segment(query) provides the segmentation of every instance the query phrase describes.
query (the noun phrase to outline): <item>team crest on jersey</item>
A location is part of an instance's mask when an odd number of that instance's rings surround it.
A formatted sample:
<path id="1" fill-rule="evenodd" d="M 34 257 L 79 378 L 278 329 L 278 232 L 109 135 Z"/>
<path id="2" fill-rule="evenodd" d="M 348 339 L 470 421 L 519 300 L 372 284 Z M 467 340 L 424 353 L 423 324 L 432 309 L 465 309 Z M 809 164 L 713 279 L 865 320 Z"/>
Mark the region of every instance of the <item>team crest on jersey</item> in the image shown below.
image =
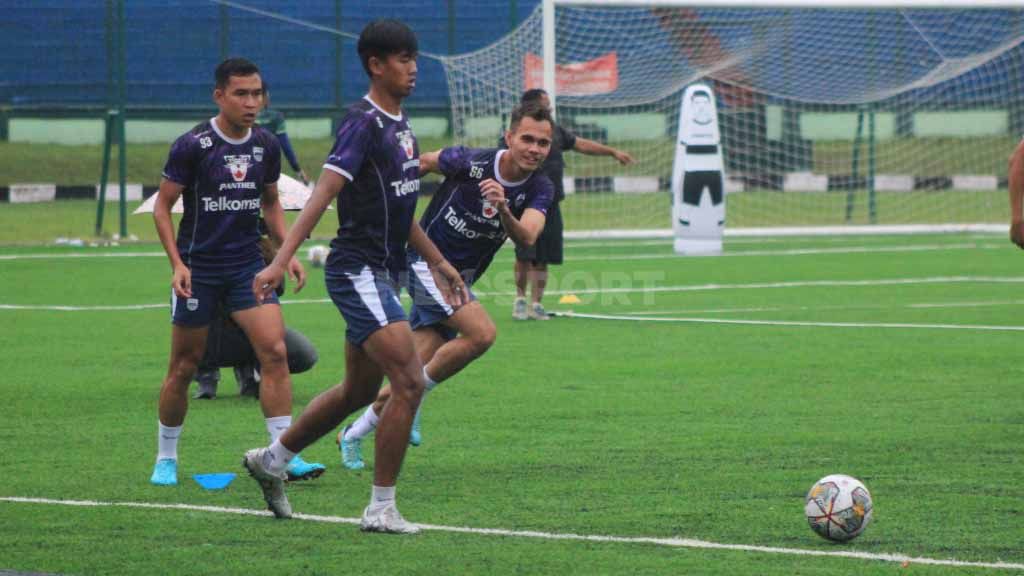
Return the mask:
<path id="1" fill-rule="evenodd" d="M 243 181 L 247 175 L 247 171 L 251 164 L 250 159 L 250 155 L 224 155 L 225 165 L 229 170 L 234 180 L 237 182 Z"/>
<path id="2" fill-rule="evenodd" d="M 253 151 L 253 155 L 255 162 L 262 162 L 263 157 L 264 149 L 261 147 L 254 146 L 252 150 Z"/>
<path id="3" fill-rule="evenodd" d="M 520 193 L 515 197 L 514 201 L 514 205 L 517 206 L 521 205 L 525 199 L 525 195 L 524 193 Z"/>
<path id="4" fill-rule="evenodd" d="M 491 202 L 487 200 L 483 200 L 482 205 L 482 213 L 484 217 L 489 218 L 494 218 L 497 214 L 497 209 Z"/>
<path id="5" fill-rule="evenodd" d="M 396 135 L 403 150 L 407 156 L 408 159 L 412 159 L 415 155 L 415 149 L 413 135 L 411 130 L 405 130 L 407 131 L 398 132 Z"/>

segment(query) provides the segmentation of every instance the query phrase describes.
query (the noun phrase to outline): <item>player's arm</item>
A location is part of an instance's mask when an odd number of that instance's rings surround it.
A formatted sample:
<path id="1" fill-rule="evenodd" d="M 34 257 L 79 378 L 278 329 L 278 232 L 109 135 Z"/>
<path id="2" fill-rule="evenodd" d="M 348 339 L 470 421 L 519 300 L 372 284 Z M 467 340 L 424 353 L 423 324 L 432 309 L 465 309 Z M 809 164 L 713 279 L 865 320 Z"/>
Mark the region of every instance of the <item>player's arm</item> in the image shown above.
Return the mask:
<path id="1" fill-rule="evenodd" d="M 178 297 L 191 297 L 191 290 L 190 271 L 181 258 L 175 239 L 174 227 L 171 215 L 172 209 L 184 190 L 184 186 L 165 177 L 161 181 L 154 205 L 153 218 L 158 235 L 172 267 L 172 288 Z"/>
<path id="2" fill-rule="evenodd" d="M 633 164 L 634 160 L 630 154 L 624 151 L 603 144 L 599 142 L 578 136 L 576 136 L 573 149 L 585 155 L 602 156 L 613 156 L 620 164 L 625 165 Z"/>
<path id="3" fill-rule="evenodd" d="M 543 229 L 546 218 L 544 213 L 534 208 L 527 208 L 520 219 L 515 218 L 508 205 L 504 188 L 495 179 L 488 179 L 481 182 L 480 187 L 482 196 L 497 208 L 499 218 L 506 233 L 516 244 L 525 247 L 532 246 Z"/>
<path id="4" fill-rule="evenodd" d="M 331 170 L 323 170 L 309 199 L 292 226 L 285 235 L 277 254 L 272 262 L 257 274 L 253 281 L 253 289 L 258 302 L 262 302 L 264 298 L 277 288 L 283 279 L 284 271 L 302 243 L 310 234 L 328 207 L 341 191 L 347 181 L 345 177 Z"/>
<path id="5" fill-rule="evenodd" d="M 436 283 L 446 301 L 454 307 L 460 306 L 465 303 L 466 290 L 464 282 L 459 273 L 444 257 L 440 251 L 421 228 L 418 222 L 414 220 L 410 229 L 410 233 L 408 242 L 427 263 Z"/>
<path id="6" fill-rule="evenodd" d="M 265 184 L 261 199 L 261 208 L 270 237 L 276 246 L 281 246 L 285 239 L 287 228 L 283 208 L 280 202 L 277 182 L 270 184 Z M 299 292 L 305 284 L 306 278 L 305 270 L 296 258 L 291 258 L 287 264 L 290 277 L 295 283 L 294 293 Z"/>
<path id="7" fill-rule="evenodd" d="M 1009 194 L 1011 218 L 1010 233 L 1011 242 L 1024 249 L 1024 140 L 1017 147 L 1011 157 L 1009 165 Z"/>
<path id="8" fill-rule="evenodd" d="M 437 150 L 432 152 L 421 153 L 419 157 L 419 173 L 421 177 L 429 173 L 433 172 L 437 173 L 440 172 L 439 161 L 441 150 Z"/>
<path id="9" fill-rule="evenodd" d="M 509 210 L 507 216 L 502 212 L 501 219 L 505 230 L 509 232 L 509 236 L 519 245 L 524 247 L 528 247 L 533 245 L 543 230 L 546 220 L 545 214 L 539 210 L 532 208 L 527 208 L 520 219 L 516 220 Z M 514 236 L 511 231 L 513 229 L 509 224 L 514 223 L 519 232 Z"/>

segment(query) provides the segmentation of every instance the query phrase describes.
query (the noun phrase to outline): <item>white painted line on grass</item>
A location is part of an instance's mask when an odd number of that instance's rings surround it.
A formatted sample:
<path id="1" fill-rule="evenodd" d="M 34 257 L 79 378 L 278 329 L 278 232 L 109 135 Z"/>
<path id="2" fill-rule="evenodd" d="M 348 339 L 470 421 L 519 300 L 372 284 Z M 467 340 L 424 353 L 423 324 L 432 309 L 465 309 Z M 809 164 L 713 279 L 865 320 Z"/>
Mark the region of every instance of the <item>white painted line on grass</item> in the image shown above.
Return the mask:
<path id="1" fill-rule="evenodd" d="M 688 285 L 664 286 L 645 286 L 613 288 L 587 288 L 556 290 L 546 290 L 544 294 L 553 295 L 576 294 L 651 293 L 733 290 L 774 289 L 817 287 L 866 287 L 904 285 L 953 284 L 965 283 L 1014 284 L 1024 283 L 1024 277 L 962 276 L 940 276 L 934 277 L 855 280 L 818 280 L 737 284 L 720 284 L 716 283 Z M 485 292 L 474 288 L 474 292 L 479 296 L 504 296 L 515 295 L 515 291 L 493 292 Z"/>
<path id="2" fill-rule="evenodd" d="M 9 260 L 61 259 L 113 258 L 150 257 L 166 257 L 165 252 L 77 252 L 75 253 L 39 254 L 16 254 L 0 255 L 0 261 Z"/>
<path id="3" fill-rule="evenodd" d="M 924 252 L 954 250 L 999 249 L 1006 248 L 1001 244 L 988 244 L 967 243 L 963 244 L 935 244 L 911 246 L 880 246 L 874 247 L 860 246 L 825 248 L 802 248 L 771 250 L 757 250 L 729 251 L 714 255 L 698 256 L 702 258 L 767 256 L 791 256 L 855 254 L 890 253 Z M 663 259 L 678 259 L 686 257 L 673 253 L 637 253 L 631 254 L 573 256 L 568 259 L 573 262 L 586 261 L 652 260 Z"/>
<path id="4" fill-rule="evenodd" d="M 553 315 L 559 317 L 622 321 L 678 323 L 720 324 L 775 326 L 818 327 L 872 329 L 935 329 L 989 331 L 1024 331 L 1024 326 L 973 325 L 949 324 L 884 323 L 822 322 L 711 318 L 687 317 L 661 317 L 578 313 L 571 311 L 553 311 Z"/>
<path id="5" fill-rule="evenodd" d="M 856 225 L 789 227 L 728 227 L 722 232 L 726 238 L 741 236 L 745 237 L 812 236 L 869 236 L 962 233 L 971 233 L 998 234 L 1005 233 L 1006 228 L 1005 224 L 988 223 L 973 223 L 975 224 L 897 225 Z M 616 239 L 639 238 L 672 238 L 674 234 L 672 228 L 655 229 L 574 230 L 564 232 L 565 239 Z"/>
<path id="6" fill-rule="evenodd" d="M 1011 300 L 974 301 L 931 303 L 919 303 L 880 305 L 847 305 L 801 306 L 739 307 L 725 307 L 698 309 L 694 308 L 663 310 L 648 310 L 632 312 L 623 312 L 622 314 L 632 316 L 662 316 L 670 314 L 690 314 L 758 312 L 811 311 L 885 310 L 902 308 L 923 309 L 970 308 L 1024 305 L 1024 299 Z"/>
<path id="7" fill-rule="evenodd" d="M 811 243 L 816 245 L 827 244 L 877 243 L 894 241 L 892 236 L 846 236 L 828 237 L 815 236 L 811 237 L 730 237 L 724 240 L 726 247 L 744 244 L 794 244 L 802 242 Z M 670 247 L 674 244 L 672 238 L 649 240 L 568 240 L 564 243 L 565 248 L 578 249 L 641 246 L 659 246 Z M 996 242 L 1007 242 L 1006 234 L 963 234 L 950 240 L 962 240 Z M 514 247 L 510 242 L 506 247 Z"/>
<path id="8" fill-rule="evenodd" d="M 170 309 L 170 303 L 164 303 L 162 304 L 117 305 L 80 306 L 68 305 L 26 305 L 0 304 L 0 310 L 21 310 L 44 311 L 131 311 L 138 310 L 159 309 L 163 308 Z"/>
<path id="9" fill-rule="evenodd" d="M 1024 564 L 1005 562 L 981 562 L 906 556 L 900 554 L 878 553 L 838 550 L 820 550 L 723 543 L 687 538 L 631 537 L 481 528 L 424 524 L 416 523 L 422 530 L 478 535 L 536 539 L 631 544 L 645 544 L 677 548 L 709 549 L 800 556 L 834 557 L 911 564 L 1019 570 L 1024 570 Z M 271 512 L 248 509 L 184 504 L 168 504 L 137 502 L 112 502 L 16 497 L 0 497 L 0 501 L 14 503 L 90 507 L 121 507 L 162 510 L 179 510 L 239 515 L 272 517 Z M 292 519 L 329 523 L 358 525 L 360 520 L 356 518 L 303 514 L 294 514 Z"/>

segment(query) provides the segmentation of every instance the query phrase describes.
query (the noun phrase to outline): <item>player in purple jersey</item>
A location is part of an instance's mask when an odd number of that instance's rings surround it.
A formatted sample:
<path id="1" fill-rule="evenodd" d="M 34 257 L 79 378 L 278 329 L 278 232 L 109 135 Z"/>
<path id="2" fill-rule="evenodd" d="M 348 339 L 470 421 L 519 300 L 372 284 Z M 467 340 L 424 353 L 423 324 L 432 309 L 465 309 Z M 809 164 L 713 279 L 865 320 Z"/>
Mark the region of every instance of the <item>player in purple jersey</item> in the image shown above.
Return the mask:
<path id="1" fill-rule="evenodd" d="M 550 209 L 546 226 L 536 243 L 530 247 L 517 247 L 514 270 L 517 295 L 513 305 L 513 318 L 519 320 L 533 319 L 546 320 L 550 318 L 541 303 L 548 279 L 548 264 L 563 264 L 563 223 L 559 202 L 564 199 L 563 180 L 564 163 L 563 151 L 574 150 L 586 155 L 614 157 L 622 166 L 633 164 L 634 160 L 629 153 L 592 140 L 577 136 L 556 122 L 554 129 L 552 150 L 540 171 L 551 179 L 555 187 L 555 200 Z M 550 101 L 544 89 L 532 89 L 522 93 L 521 102 L 536 101 L 550 108 Z M 528 307 L 526 299 L 526 288 L 529 283 L 531 299 Z"/>
<path id="2" fill-rule="evenodd" d="M 544 228 L 547 210 L 553 202 L 554 190 L 552 182 L 537 170 L 543 164 L 551 147 L 553 123 L 548 107 L 532 102 L 515 107 L 505 139 L 507 150 L 492 149 L 472 150 L 457 146 L 420 156 L 420 173 L 439 172 L 446 177 L 421 219 L 421 226 L 446 259 L 458 269 L 469 286 L 484 273 L 494 256 L 509 236 L 517 246 L 532 246 Z M 450 306 L 444 301 L 419 255 L 410 251 L 409 292 L 413 299 L 410 317 L 417 352 L 425 366 L 426 392 L 456 374 L 489 349 L 496 339 L 496 327 L 486 311 L 469 291 L 469 303 L 461 307 Z M 385 386 L 372 405 L 352 424 L 338 434 L 343 464 L 350 469 L 363 469 L 360 441 L 362 437 L 374 429 L 391 390 Z M 409 441 L 414 445 L 420 444 L 418 410 Z"/>
<path id="3" fill-rule="evenodd" d="M 339 228 L 324 270 L 329 295 L 346 321 L 346 373 L 343 381 L 315 397 L 290 429 L 268 447 L 247 451 L 243 463 L 262 489 L 265 501 L 277 517 L 289 517 L 292 511 L 284 490 L 283 476 L 287 460 L 335 428 L 347 416 L 373 401 L 385 375 L 395 390 L 382 413 L 383 431 L 377 435 L 374 481 L 369 505 L 364 509 L 360 527 L 366 532 L 415 533 L 420 529 L 402 518 L 395 505 L 395 486 L 408 441 L 410 428 L 425 385 L 423 368 L 415 352 L 412 333 L 398 298 L 398 278 L 406 269 L 406 243 L 426 259 L 442 294 L 454 306 L 461 305 L 465 286 L 455 268 L 444 259 L 413 218 L 419 186 L 419 157 L 417 143 L 400 104 L 414 89 L 417 69 L 417 40 L 407 25 L 395 20 L 377 20 L 365 26 L 358 41 L 358 52 L 370 80 L 369 94 L 350 108 L 338 129 L 336 141 L 313 192 L 272 263 L 256 275 L 251 289 L 257 298 L 269 298 L 283 277 L 285 266 L 336 196 Z"/>
<path id="4" fill-rule="evenodd" d="M 262 103 L 262 83 L 258 68 L 246 59 L 227 59 L 216 68 L 213 97 L 219 109 L 218 115 L 177 139 L 171 148 L 154 208 L 154 222 L 172 267 L 172 340 L 168 370 L 162 384 L 159 401 L 158 457 L 150 482 L 159 485 L 177 484 L 177 444 L 188 408 L 188 388 L 206 348 L 209 326 L 223 306 L 251 343 L 262 369 L 261 404 L 271 439 L 277 438 L 291 423 L 292 392 L 284 340 L 285 329 L 279 305 L 259 306 L 251 291 L 252 278 L 264 266 L 260 245 L 259 219 L 261 208 L 270 235 L 277 243 L 284 239 L 286 227 L 276 185 L 280 172 L 280 150 L 275 136 L 253 124 Z M 298 291 L 305 282 L 305 271 L 296 259 L 285 261 Z M 184 212 L 176 239 L 170 209 L 183 196 Z M 311 466 L 323 472 L 323 465 L 306 463 L 299 456 L 288 464 L 303 477 Z"/>

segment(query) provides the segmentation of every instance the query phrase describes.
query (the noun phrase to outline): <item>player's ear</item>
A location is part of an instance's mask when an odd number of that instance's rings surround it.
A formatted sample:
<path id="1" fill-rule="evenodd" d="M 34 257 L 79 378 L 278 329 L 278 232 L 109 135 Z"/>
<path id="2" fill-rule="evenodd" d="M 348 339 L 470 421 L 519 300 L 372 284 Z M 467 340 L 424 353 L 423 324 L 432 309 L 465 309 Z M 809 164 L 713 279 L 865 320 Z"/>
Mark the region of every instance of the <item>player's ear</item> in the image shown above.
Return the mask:
<path id="1" fill-rule="evenodd" d="M 510 149 L 512 144 L 513 138 L 512 133 L 510 130 L 506 130 L 504 135 L 506 147 Z"/>
<path id="2" fill-rule="evenodd" d="M 376 56 L 370 56 L 367 62 L 369 68 L 372 76 L 380 74 L 383 74 L 383 70 L 385 62 L 380 58 Z"/>

